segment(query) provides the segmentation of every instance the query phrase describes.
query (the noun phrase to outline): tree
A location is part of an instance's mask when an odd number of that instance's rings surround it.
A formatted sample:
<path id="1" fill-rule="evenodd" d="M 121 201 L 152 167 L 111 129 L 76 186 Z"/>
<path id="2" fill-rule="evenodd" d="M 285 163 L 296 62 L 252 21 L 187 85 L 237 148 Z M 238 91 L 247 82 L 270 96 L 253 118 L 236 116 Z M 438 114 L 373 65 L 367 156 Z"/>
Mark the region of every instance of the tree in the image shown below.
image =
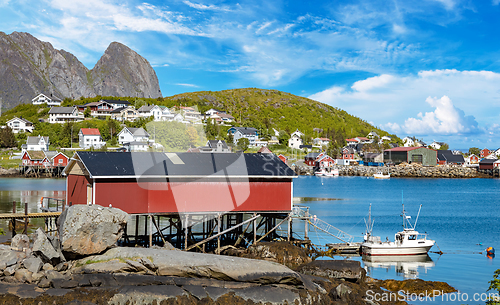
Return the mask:
<path id="1" fill-rule="evenodd" d="M 85 107 L 87 108 L 83 111 L 85 112 L 83 113 L 85 118 L 87 118 L 91 116 L 91 112 L 90 107 Z"/>
<path id="2" fill-rule="evenodd" d="M 438 150 L 449 150 L 449 145 L 446 143 L 445 143 L 442 145 L 441 146 Z"/>
<path id="3" fill-rule="evenodd" d="M 4 128 L 0 130 L 0 147 L 5 148 L 13 147 L 17 147 L 17 141 L 13 132 L 11 128 L 7 126 L 7 127 Z"/>
<path id="4" fill-rule="evenodd" d="M 249 139 L 245 138 L 240 138 L 239 140 L 238 138 L 237 145 L 243 152 L 247 150 L 249 145 L 250 144 Z"/>
<path id="5" fill-rule="evenodd" d="M 480 149 L 476 147 L 473 147 L 469 148 L 469 152 L 468 150 L 469 155 L 475 154 L 477 156 L 481 155 L 480 154 Z"/>

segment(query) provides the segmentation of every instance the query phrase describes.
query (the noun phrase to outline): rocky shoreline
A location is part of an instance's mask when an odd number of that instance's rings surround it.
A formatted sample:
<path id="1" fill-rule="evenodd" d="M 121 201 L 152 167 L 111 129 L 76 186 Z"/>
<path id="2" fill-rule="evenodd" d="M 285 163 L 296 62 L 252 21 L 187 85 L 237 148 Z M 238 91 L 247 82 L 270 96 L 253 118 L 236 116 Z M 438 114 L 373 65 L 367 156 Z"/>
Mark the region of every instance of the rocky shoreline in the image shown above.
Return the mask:
<path id="1" fill-rule="evenodd" d="M 484 174 L 473 168 L 457 166 L 445 166 L 425 167 L 419 164 L 410 164 L 404 163 L 397 166 L 370 167 L 362 166 L 340 166 L 335 168 L 339 170 L 339 176 L 360 176 L 371 177 L 378 172 L 381 172 L 385 174 L 390 173 L 391 177 L 408 178 L 491 178 L 492 176 Z M 314 175 L 312 167 L 306 167 L 298 167 L 294 170 L 300 175 Z"/>
<path id="2" fill-rule="evenodd" d="M 169 246 L 160 248 L 120 247 L 115 246 L 128 215 L 119 209 L 82 205 L 69 207 L 58 220 L 58 236 L 47 236 L 40 228 L 30 237 L 22 234 L 16 235 L 9 245 L 0 245 L 0 304 L 193 304 L 396 304 L 392 302 L 375 302 L 366 298 L 370 294 L 383 294 L 395 286 L 409 292 L 417 287 L 412 282 L 394 281 L 387 283 L 368 278 L 360 262 L 340 260 L 312 260 L 307 251 L 288 242 L 259 243 L 247 249 L 228 248 L 224 255 L 208 254 L 181 251 Z M 437 283 L 420 281 L 417 289 L 435 290 Z M 445 283 L 440 283 L 439 289 L 449 292 L 456 291 Z M 407 304 L 403 300 L 398 304 Z"/>

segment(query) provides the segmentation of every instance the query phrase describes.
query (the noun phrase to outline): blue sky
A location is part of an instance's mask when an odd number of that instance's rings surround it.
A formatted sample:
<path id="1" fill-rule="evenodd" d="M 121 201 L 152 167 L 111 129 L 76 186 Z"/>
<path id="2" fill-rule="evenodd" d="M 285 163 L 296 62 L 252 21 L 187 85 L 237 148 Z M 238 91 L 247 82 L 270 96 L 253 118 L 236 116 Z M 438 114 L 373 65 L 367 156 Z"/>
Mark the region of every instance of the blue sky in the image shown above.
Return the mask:
<path id="1" fill-rule="evenodd" d="M 215 1 L 191 0 L 158 1 L 58 0 L 0 0 L 0 31 L 10 34 L 14 31 L 27 32 L 59 49 L 63 49 L 76 55 L 88 68 L 92 68 L 111 42 L 118 41 L 128 46 L 146 58 L 154 66 L 164 96 L 193 91 L 254 87 L 280 90 L 317 100 L 342 109 L 400 137 L 413 136 L 430 143 L 434 140 L 447 142 L 454 149 L 500 147 L 500 25 L 500 0 L 470 1 L 453 0 L 387 1 L 370 0 L 352 1 Z"/>

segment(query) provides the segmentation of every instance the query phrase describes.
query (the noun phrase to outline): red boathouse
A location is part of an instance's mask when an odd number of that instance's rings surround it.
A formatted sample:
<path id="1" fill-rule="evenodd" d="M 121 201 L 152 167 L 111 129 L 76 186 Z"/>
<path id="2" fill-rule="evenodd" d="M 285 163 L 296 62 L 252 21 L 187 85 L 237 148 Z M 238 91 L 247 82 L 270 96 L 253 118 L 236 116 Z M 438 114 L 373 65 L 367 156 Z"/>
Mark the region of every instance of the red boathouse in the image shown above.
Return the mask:
<path id="1" fill-rule="evenodd" d="M 259 212 L 274 213 L 289 213 L 292 209 L 293 190 L 292 179 L 297 175 L 274 154 L 197 153 L 123 152 L 76 152 L 64 171 L 67 176 L 67 202 L 71 204 L 95 204 L 119 208 L 130 214 L 213 213 L 225 212 L 238 213 L 255 213 Z"/>

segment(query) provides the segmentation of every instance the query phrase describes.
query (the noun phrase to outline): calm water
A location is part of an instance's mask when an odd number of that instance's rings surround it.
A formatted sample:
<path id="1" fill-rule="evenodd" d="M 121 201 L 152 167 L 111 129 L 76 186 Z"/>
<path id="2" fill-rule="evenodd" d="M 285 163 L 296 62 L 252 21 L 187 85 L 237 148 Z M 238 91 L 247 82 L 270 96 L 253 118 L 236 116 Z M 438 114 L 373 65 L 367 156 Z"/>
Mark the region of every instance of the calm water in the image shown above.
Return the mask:
<path id="1" fill-rule="evenodd" d="M 469 300 L 465 302 L 442 302 L 438 299 L 430 304 L 442 303 L 483 304 L 485 303 L 470 301 L 474 293 L 484 293 L 487 288 L 495 270 L 500 268 L 499 257 L 491 259 L 480 253 L 487 247 L 492 246 L 500 252 L 499 232 L 500 214 L 500 179 L 414 179 L 396 178 L 384 180 L 362 177 L 334 177 L 330 178 L 308 177 L 298 177 L 294 183 L 294 197 L 307 197 L 330 198 L 336 200 L 312 201 L 299 203 L 310 207 L 310 212 L 325 221 L 360 238 L 365 229 L 364 219 L 367 215 L 370 202 L 372 206 L 372 216 L 375 220 L 373 233 L 384 239 L 388 237 L 393 240 L 395 232 L 401 228 L 401 220 L 402 198 L 408 213 L 414 221 L 421 203 L 422 207 L 417 226 L 418 231 L 427 232 L 445 254 L 441 255 L 430 253 L 428 261 L 382 262 L 364 262 L 358 257 L 344 258 L 362 261 L 370 276 L 380 279 L 394 279 L 417 278 L 434 281 L 445 281 L 460 291 L 468 294 Z M 24 210 L 24 202 L 28 202 L 30 212 L 37 212 L 37 204 L 42 196 L 47 197 L 65 198 L 65 179 L 40 179 L 0 178 L 0 213 L 12 212 L 12 202 L 16 201 L 17 210 Z M 310 235 L 313 242 L 321 244 L 336 242 L 333 237 L 325 236 L 311 228 Z M 7 230 L 7 222 L 0 222 L 0 227 Z M 431 252 L 440 250 L 435 245 Z M 301 229 L 296 224 L 294 230 Z M 43 226 L 43 221 L 38 225 Z"/>
<path id="2" fill-rule="evenodd" d="M 396 178 L 384 180 L 362 177 L 298 177 L 294 184 L 294 197 L 317 197 L 332 198 L 341 200 L 317 201 L 299 203 L 309 206 L 312 214 L 316 214 L 319 218 L 353 235 L 361 236 L 365 229 L 364 218 L 368 215 L 369 204 L 372 203 L 372 216 L 375 220 L 373 233 L 380 236 L 384 241 L 386 237 L 394 241 L 394 233 L 402 228 L 401 212 L 403 200 L 407 213 L 415 220 L 420 203 L 422 208 L 416 229 L 420 232 L 427 232 L 445 254 L 441 255 L 429 253 L 431 261 L 383 262 L 362 262 L 372 278 L 387 279 L 421 278 L 425 280 L 446 282 L 462 292 L 467 293 L 470 299 L 466 302 L 454 302 L 465 304 L 485 304 L 471 301 L 474 293 L 484 293 L 487 288 L 495 270 L 500 268 L 499 257 L 491 259 L 480 253 L 489 245 L 500 251 L 499 235 L 500 213 L 500 179 L 416 179 Z M 333 238 L 326 238 L 310 228 L 310 236 L 313 242 L 318 239 L 320 243 L 335 242 Z M 439 251 L 435 245 L 430 251 Z M 349 258 L 363 261 L 359 258 Z"/>
<path id="3" fill-rule="evenodd" d="M 0 178 L 0 213 L 8 213 L 12 212 L 13 204 L 14 200 L 16 203 L 16 210 L 19 212 L 24 212 L 24 203 L 28 203 L 28 208 L 29 212 L 38 212 L 38 207 L 41 197 L 48 197 L 64 199 L 65 195 L 65 179 L 36 179 L 14 178 Z M 31 225 L 29 231 L 33 231 L 33 227 L 35 230 L 38 226 L 43 227 L 44 223 L 44 219 L 34 219 L 30 220 Z M 8 230 L 8 222 L 4 220 L 0 220 L 0 228 L 7 232 Z M 11 233 L 7 233 L 6 235 L 0 237 L 0 242 L 5 242 L 6 239 L 11 237 Z"/>

